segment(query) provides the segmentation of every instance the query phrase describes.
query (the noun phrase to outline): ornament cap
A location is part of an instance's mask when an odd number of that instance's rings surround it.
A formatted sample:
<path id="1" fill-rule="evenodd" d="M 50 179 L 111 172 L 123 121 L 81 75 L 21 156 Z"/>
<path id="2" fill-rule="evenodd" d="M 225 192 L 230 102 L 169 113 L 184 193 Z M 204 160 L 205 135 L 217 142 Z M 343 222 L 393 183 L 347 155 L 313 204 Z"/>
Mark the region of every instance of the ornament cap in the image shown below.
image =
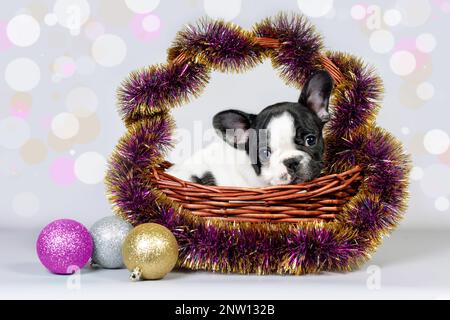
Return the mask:
<path id="1" fill-rule="evenodd" d="M 134 282 L 143 280 L 142 279 L 142 272 L 141 268 L 137 267 L 135 267 L 130 274 L 130 280 Z"/>

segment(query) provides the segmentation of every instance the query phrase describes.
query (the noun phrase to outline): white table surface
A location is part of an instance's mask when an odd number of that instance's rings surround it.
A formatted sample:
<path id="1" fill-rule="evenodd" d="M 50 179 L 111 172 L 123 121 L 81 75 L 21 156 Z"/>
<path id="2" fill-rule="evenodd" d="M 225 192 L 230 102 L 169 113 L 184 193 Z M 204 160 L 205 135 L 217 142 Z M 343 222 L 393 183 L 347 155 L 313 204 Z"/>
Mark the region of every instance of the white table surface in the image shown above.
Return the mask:
<path id="1" fill-rule="evenodd" d="M 84 268 L 79 278 L 54 275 L 47 272 L 39 262 L 35 252 L 35 241 L 38 230 L 0 230 L 0 299 L 267 299 L 271 300 L 282 299 L 388 299 L 403 298 L 450 299 L 450 232 L 444 230 L 440 231 L 399 230 L 386 239 L 372 259 L 359 270 L 345 274 L 329 273 L 318 275 L 296 276 L 250 276 L 201 272 L 171 272 L 163 280 L 135 282 L 128 281 L 128 270 L 108 270 Z M 370 265 L 379 270 L 380 288 L 366 285 L 370 276 L 368 272 Z"/>

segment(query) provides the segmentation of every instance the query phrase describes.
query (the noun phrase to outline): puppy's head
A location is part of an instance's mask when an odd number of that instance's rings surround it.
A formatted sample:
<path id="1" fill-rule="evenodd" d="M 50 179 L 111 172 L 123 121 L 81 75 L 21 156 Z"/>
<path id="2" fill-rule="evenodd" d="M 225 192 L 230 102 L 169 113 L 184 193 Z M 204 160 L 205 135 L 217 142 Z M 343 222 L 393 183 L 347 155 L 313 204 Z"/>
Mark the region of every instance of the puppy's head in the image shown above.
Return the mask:
<path id="1" fill-rule="evenodd" d="M 218 113 L 213 120 L 213 126 L 225 141 L 236 148 L 245 149 L 251 160 L 252 165 L 257 175 L 261 176 L 268 185 L 299 183 L 310 180 L 318 176 L 321 172 L 324 147 L 322 132 L 323 127 L 330 117 L 328 111 L 329 98 L 333 87 L 333 81 L 330 75 L 325 71 L 320 71 L 311 76 L 303 87 L 299 100 L 295 103 L 284 102 L 275 104 L 267 107 L 258 114 L 250 114 L 237 110 L 228 110 Z"/>

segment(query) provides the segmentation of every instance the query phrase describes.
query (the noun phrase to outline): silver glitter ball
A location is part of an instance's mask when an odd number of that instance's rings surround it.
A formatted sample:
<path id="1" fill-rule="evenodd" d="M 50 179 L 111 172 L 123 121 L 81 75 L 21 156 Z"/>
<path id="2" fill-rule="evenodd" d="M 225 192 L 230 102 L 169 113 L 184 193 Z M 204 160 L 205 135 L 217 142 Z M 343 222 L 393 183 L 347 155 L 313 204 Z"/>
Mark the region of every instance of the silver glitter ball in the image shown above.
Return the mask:
<path id="1" fill-rule="evenodd" d="M 131 224 L 120 218 L 115 216 L 108 216 L 98 221 L 91 227 L 90 232 L 92 236 L 94 244 L 94 249 L 92 257 L 92 263 L 108 269 L 120 268 L 124 267 L 122 255 L 122 245 L 129 231 L 133 228 Z"/>

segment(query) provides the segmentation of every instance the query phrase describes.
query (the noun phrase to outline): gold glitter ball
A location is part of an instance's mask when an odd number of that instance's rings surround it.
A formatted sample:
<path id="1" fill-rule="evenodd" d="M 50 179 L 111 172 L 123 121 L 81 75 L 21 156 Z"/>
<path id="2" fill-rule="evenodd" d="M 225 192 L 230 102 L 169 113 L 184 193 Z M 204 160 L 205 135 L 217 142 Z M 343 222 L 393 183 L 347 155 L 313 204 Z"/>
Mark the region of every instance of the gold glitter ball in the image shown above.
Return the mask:
<path id="1" fill-rule="evenodd" d="M 139 271 L 139 276 L 143 279 L 160 279 L 173 269 L 177 261 L 178 255 L 178 245 L 175 237 L 170 230 L 163 226 L 155 223 L 144 223 L 136 227 L 130 231 L 125 240 L 122 248 L 122 252 L 125 266 L 132 272 Z"/>

